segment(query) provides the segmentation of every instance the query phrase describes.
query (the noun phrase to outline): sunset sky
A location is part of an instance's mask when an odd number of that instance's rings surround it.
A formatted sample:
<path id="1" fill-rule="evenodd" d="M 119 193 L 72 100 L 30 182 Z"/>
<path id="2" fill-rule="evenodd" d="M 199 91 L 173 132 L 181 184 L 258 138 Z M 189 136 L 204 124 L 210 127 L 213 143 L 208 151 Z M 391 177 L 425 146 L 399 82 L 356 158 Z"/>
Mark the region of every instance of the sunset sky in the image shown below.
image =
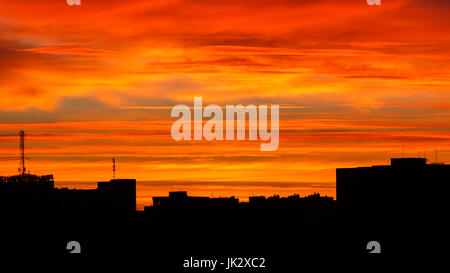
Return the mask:
<path id="1" fill-rule="evenodd" d="M 54 174 L 57 187 L 93 188 L 96 181 L 106 181 L 112 177 L 111 158 L 117 158 L 117 177 L 138 179 L 138 207 L 149 204 L 153 195 L 166 195 L 171 190 L 187 190 L 190 195 L 236 196 L 244 199 L 250 195 L 294 194 L 306 195 L 315 192 L 335 197 L 335 168 L 387 164 L 390 157 L 403 157 L 403 147 L 407 157 L 427 156 L 434 163 L 436 149 L 439 162 L 450 162 L 450 0 L 382 0 L 382 6 L 368 6 L 365 0 L 281 0 L 277 1 L 255 0 L 178 0 L 81 0 L 82 6 L 68 6 L 65 0 L 0 1 L 0 158 L 18 156 L 18 134 L 21 129 L 27 134 L 26 149 L 28 171 L 38 174 Z M 260 152 L 260 141 L 174 141 L 169 132 L 175 119 L 169 115 L 172 107 L 180 103 L 192 106 L 194 96 L 203 96 L 203 105 L 250 104 L 280 104 L 280 143 L 277 151 Z M 16 175 L 19 161 L 0 159 L 0 175 Z"/>

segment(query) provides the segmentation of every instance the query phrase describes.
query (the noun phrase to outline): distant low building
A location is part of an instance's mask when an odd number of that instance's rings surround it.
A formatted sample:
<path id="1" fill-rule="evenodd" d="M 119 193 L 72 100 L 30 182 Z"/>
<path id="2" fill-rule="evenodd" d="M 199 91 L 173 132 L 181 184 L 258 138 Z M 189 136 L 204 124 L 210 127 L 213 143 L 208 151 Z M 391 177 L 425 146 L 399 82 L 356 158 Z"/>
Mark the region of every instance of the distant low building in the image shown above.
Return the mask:
<path id="1" fill-rule="evenodd" d="M 249 197 L 249 202 L 248 206 L 255 208 L 304 208 L 313 206 L 317 208 L 324 206 L 333 206 L 335 202 L 333 198 L 326 196 L 321 196 L 318 192 L 313 194 L 305 197 L 301 197 L 297 194 L 292 195 L 287 197 L 281 197 L 278 195 L 271 196 L 266 198 L 265 196 L 253 196 Z"/>
<path id="2" fill-rule="evenodd" d="M 318 207 L 325 205 L 333 206 L 335 202 L 332 197 L 322 196 L 317 193 L 302 198 L 297 194 L 286 197 L 281 197 L 278 195 L 271 196 L 266 198 L 265 196 L 249 196 L 249 203 L 239 203 L 239 199 L 234 197 L 224 198 L 195 197 L 189 196 L 186 191 L 179 191 L 175 192 L 169 192 L 169 196 L 163 197 L 153 197 L 153 207 L 145 207 L 146 212 L 147 211 L 162 209 L 209 209 L 232 208 L 244 207 L 247 208 L 294 208 L 307 207 L 312 205 Z"/>
<path id="3" fill-rule="evenodd" d="M 153 208 L 160 208 L 164 209 L 177 208 L 232 208 L 238 206 L 239 202 L 239 199 L 234 197 L 224 198 L 195 197 L 188 196 L 186 191 L 178 191 L 176 192 L 169 192 L 169 197 L 153 197 Z M 146 208 L 149 209 L 149 207 Z"/>

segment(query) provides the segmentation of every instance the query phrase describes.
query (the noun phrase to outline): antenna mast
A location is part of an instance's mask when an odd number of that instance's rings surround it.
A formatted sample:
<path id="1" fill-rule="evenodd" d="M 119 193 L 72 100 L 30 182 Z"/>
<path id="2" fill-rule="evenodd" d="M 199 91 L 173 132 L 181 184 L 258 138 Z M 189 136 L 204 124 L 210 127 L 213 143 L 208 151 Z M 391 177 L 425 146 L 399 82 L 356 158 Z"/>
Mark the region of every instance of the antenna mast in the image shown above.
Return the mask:
<path id="1" fill-rule="evenodd" d="M 25 134 L 23 130 L 21 130 L 20 133 L 20 165 L 19 172 L 21 172 L 21 175 L 24 176 L 25 174 L 26 169 L 25 166 L 25 161 L 24 146 L 24 142 Z"/>
<path id="2" fill-rule="evenodd" d="M 112 158 L 113 168 L 112 166 L 113 170 L 113 179 L 115 179 L 115 173 L 116 169 L 115 158 Z"/>

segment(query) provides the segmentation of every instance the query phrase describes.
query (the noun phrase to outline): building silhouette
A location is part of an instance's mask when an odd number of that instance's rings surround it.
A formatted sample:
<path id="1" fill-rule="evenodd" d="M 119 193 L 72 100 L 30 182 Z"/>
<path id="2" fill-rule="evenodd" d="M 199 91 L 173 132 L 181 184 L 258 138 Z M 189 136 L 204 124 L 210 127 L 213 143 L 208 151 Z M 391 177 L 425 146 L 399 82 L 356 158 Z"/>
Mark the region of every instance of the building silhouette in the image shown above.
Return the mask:
<path id="1" fill-rule="evenodd" d="M 419 207 L 422 209 L 428 208 L 434 211 L 439 210 L 447 210 L 449 207 L 448 196 L 450 192 L 450 165 L 438 164 L 427 164 L 426 158 L 391 158 L 391 165 L 378 165 L 369 167 L 347 168 L 338 168 L 336 171 L 336 194 L 339 205 L 348 210 L 361 209 L 381 212 L 390 211 L 397 208 L 410 210 Z"/>
<path id="2" fill-rule="evenodd" d="M 248 206 L 254 208 L 308 208 L 333 207 L 335 204 L 335 200 L 331 197 L 326 196 L 322 196 L 318 193 L 314 193 L 314 194 L 303 197 L 301 197 L 297 194 L 292 195 L 287 197 L 280 197 L 279 195 L 275 195 L 267 197 L 263 196 L 250 196 Z"/>
<path id="3" fill-rule="evenodd" d="M 115 179 L 97 183 L 96 189 L 79 189 L 57 188 L 52 175 L 39 176 L 25 173 L 13 176 L 0 176 L 0 230 L 0 252 L 12 252 L 23 253 L 37 249 L 42 253 L 66 253 L 65 244 L 70 241 L 79 241 L 85 254 L 142 253 L 156 255 L 162 253 L 181 253 L 186 256 L 195 253 L 223 253 L 227 251 L 247 253 L 262 253 L 270 257 L 292 253 L 317 254 L 367 253 L 365 245 L 373 240 L 381 243 L 383 252 L 446 252 L 450 241 L 448 214 L 449 210 L 450 166 L 442 164 L 428 164 L 424 158 L 393 158 L 390 165 L 336 169 L 336 186 L 337 200 L 317 193 L 302 197 L 297 194 L 285 197 L 273 196 L 250 196 L 248 202 L 241 202 L 237 197 L 219 198 L 191 196 L 185 191 L 169 192 L 168 196 L 153 197 L 153 206 L 146 206 L 143 211 L 136 211 L 136 179 Z"/>
<path id="4" fill-rule="evenodd" d="M 22 174 L 13 176 L 0 176 L 0 211 L 4 210 L 24 212 L 32 210 L 42 210 L 42 212 L 50 212 L 56 210 L 69 213 L 70 212 L 107 212 L 109 211 L 134 213 L 136 209 L 136 179 L 113 179 L 108 182 L 97 182 L 97 189 L 79 189 L 55 188 L 53 175 L 47 175 L 41 176 L 29 174 Z"/>
<path id="5" fill-rule="evenodd" d="M 382 242 L 390 252 L 408 252 L 412 251 L 431 252 L 437 252 L 448 251 L 447 246 L 450 242 L 448 214 L 450 207 L 449 197 L 450 189 L 450 165 L 440 164 L 427 164 L 426 158 L 391 158 L 391 165 L 351 168 L 341 168 L 336 170 L 336 189 L 342 233 L 348 236 L 346 243 L 349 248 L 355 248 L 371 238 Z"/>
<path id="6" fill-rule="evenodd" d="M 225 198 L 193 197 L 188 195 L 186 191 L 176 191 L 174 192 L 169 192 L 169 197 L 153 197 L 153 204 L 152 208 L 170 209 L 193 208 L 233 208 L 237 207 L 239 203 L 239 199 L 233 197 Z M 149 209 L 149 207 L 146 208 Z"/>

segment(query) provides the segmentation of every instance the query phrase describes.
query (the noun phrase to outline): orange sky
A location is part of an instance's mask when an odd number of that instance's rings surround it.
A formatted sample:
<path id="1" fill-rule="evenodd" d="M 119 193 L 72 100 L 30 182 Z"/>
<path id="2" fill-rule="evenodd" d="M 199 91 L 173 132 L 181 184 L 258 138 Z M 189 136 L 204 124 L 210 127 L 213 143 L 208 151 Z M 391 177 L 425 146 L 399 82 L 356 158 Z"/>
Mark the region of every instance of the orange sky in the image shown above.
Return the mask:
<path id="1" fill-rule="evenodd" d="M 284 196 L 296 192 L 302 195 L 317 192 L 335 196 L 335 168 L 387 163 L 390 157 L 401 157 L 404 143 L 406 156 L 427 156 L 434 162 L 437 148 L 439 161 L 450 161 L 450 77 L 450 2 L 445 0 L 412 0 L 382 1 L 382 6 L 368 6 L 364 0 L 279 0 L 216 1 L 210 0 L 175 1 L 83 0 L 80 7 L 68 6 L 65 0 L 36 0 L 0 1 L 0 151 L 3 157 L 18 155 L 18 130 L 26 130 L 27 167 L 31 172 L 41 174 L 54 173 L 57 185 L 72 187 L 94 187 L 93 182 L 111 178 L 111 157 L 118 158 L 118 177 L 138 179 L 138 206 L 150 203 L 151 196 L 165 194 L 170 190 L 187 190 L 194 195 L 235 196 L 244 198 L 250 195 L 279 193 Z M 280 104 L 280 145 L 276 152 L 259 152 L 259 141 L 174 142 L 170 135 L 170 128 L 175 119 L 170 118 L 170 108 L 179 103 L 193 105 L 193 96 L 203 96 L 203 104 Z M 18 165 L 17 161 L 0 161 L 0 175 L 16 174 Z"/>

